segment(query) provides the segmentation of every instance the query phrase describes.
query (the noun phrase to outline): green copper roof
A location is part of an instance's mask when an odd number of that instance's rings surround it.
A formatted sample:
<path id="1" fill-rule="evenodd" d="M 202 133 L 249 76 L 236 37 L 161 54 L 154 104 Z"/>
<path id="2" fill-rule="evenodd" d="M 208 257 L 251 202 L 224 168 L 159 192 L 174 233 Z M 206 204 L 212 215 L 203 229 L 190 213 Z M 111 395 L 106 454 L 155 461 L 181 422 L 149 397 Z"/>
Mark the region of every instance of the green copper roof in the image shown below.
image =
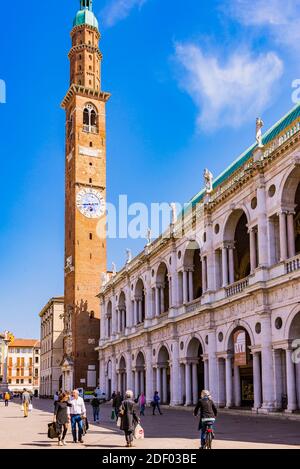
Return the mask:
<path id="1" fill-rule="evenodd" d="M 92 26 L 98 29 L 99 29 L 98 21 L 92 10 L 92 0 L 81 0 L 80 3 L 80 8 L 81 8 L 77 13 L 75 18 L 73 22 L 73 27 L 82 25 L 84 24 Z"/>
<path id="2" fill-rule="evenodd" d="M 288 127 L 298 118 L 300 117 L 300 105 L 297 105 L 291 110 L 274 125 L 263 135 L 263 144 L 266 145 L 269 143 Z M 240 168 L 252 157 L 253 151 L 256 147 L 258 143 L 254 143 L 244 152 L 224 171 L 213 181 L 213 189 L 217 188 L 220 185 L 236 171 Z M 189 207 L 185 210 L 188 210 L 190 206 L 194 206 L 202 200 L 205 194 L 205 190 L 203 188 L 189 203 Z"/>

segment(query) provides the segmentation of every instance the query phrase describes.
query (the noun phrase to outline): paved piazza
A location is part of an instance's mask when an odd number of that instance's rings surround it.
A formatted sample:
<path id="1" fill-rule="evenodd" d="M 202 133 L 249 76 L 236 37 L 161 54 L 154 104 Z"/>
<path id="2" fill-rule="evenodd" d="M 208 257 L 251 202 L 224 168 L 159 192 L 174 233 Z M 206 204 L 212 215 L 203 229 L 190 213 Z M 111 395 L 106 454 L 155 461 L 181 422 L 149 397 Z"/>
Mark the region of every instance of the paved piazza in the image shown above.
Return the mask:
<path id="1" fill-rule="evenodd" d="M 111 406 L 108 404 L 101 407 L 101 424 L 91 424 L 84 445 L 72 444 L 72 437 L 69 430 L 67 440 L 70 444 L 65 448 L 57 448 L 57 440 L 49 440 L 46 435 L 47 425 L 51 420 L 52 400 L 35 400 L 34 409 L 28 419 L 24 418 L 18 403 L 11 403 L 9 407 L 5 408 L 3 403 L 0 404 L 0 448 L 37 449 L 50 448 L 62 450 L 71 448 L 116 449 L 124 447 L 124 436 L 110 419 Z M 281 418 L 260 416 L 223 414 L 219 416 L 216 428 L 216 439 L 213 444 L 215 449 L 275 449 L 300 448 L 299 436 L 300 422 Z M 146 437 L 144 441 L 135 441 L 136 448 L 193 449 L 198 449 L 197 428 L 197 420 L 186 410 L 164 409 L 164 415 L 152 417 L 150 408 L 147 408 L 145 417 L 142 421 Z M 91 409 L 87 404 L 88 414 L 91 421 Z"/>

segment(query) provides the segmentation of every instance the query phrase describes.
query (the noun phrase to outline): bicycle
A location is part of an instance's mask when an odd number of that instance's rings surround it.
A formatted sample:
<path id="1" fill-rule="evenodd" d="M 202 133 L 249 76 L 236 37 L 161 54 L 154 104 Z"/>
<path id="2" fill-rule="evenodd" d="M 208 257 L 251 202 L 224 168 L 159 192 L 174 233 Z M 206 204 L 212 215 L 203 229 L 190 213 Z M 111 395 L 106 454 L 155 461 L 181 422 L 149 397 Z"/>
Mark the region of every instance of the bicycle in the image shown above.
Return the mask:
<path id="1" fill-rule="evenodd" d="M 212 421 L 208 421 L 210 422 L 206 422 L 205 437 L 205 444 L 203 449 L 212 449 L 213 431 L 213 426 L 214 422 Z"/>

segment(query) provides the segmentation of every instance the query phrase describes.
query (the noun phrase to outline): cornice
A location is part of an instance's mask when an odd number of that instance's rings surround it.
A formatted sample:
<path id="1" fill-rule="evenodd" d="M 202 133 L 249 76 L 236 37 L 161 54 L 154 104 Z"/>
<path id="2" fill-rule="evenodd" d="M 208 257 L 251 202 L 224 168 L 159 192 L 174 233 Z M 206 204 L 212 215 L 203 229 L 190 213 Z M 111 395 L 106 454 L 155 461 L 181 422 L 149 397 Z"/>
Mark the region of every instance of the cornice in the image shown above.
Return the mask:
<path id="1" fill-rule="evenodd" d="M 84 97 L 89 98 L 96 99 L 100 101 L 107 102 L 112 94 L 106 92 L 100 91 L 82 86 L 83 85 L 72 84 L 66 94 L 61 104 L 61 108 L 65 109 L 70 102 L 73 97 L 78 95 Z"/>

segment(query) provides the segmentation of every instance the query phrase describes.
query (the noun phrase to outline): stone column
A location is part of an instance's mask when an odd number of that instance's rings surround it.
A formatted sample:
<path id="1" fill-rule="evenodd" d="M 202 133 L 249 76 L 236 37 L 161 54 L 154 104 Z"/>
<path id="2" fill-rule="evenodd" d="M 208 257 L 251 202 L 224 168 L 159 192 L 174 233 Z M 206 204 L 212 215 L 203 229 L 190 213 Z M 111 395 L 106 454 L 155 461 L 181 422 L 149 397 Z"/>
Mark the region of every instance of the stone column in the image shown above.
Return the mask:
<path id="1" fill-rule="evenodd" d="M 140 393 L 139 384 L 139 372 L 136 367 L 135 372 L 135 377 L 134 375 L 135 381 L 135 397 L 137 398 Z"/>
<path id="2" fill-rule="evenodd" d="M 161 368 L 157 367 L 156 372 L 156 376 L 157 390 L 161 399 L 162 399 L 162 393 L 161 376 Z"/>
<path id="3" fill-rule="evenodd" d="M 263 403 L 262 408 L 268 411 L 274 410 L 274 372 L 273 367 L 272 344 L 271 315 L 269 313 L 266 313 L 261 316 L 261 354 L 262 376 L 263 376 L 262 385 Z"/>
<path id="4" fill-rule="evenodd" d="M 296 387 L 295 366 L 292 360 L 292 355 L 293 351 L 287 348 L 286 353 L 286 365 L 287 383 L 287 387 L 288 405 L 287 410 L 288 412 L 292 412 L 296 410 L 297 408 Z"/>
<path id="5" fill-rule="evenodd" d="M 208 363 L 208 359 L 205 359 L 204 362 L 204 383 L 205 389 L 209 389 L 209 372 Z"/>
<path id="6" fill-rule="evenodd" d="M 164 297 L 164 288 L 162 285 L 160 288 L 160 308 L 161 314 L 165 312 Z"/>
<path id="7" fill-rule="evenodd" d="M 262 404 L 261 395 L 261 372 L 260 359 L 260 355 L 258 352 L 254 352 L 253 355 L 253 370 L 254 392 L 254 402 L 253 409 L 256 410 L 260 408 Z"/>
<path id="8" fill-rule="evenodd" d="M 153 383 L 153 373 L 152 358 L 152 354 L 151 347 L 147 346 L 145 351 L 146 359 L 146 401 L 147 403 L 151 403 L 154 394 Z"/>
<path id="9" fill-rule="evenodd" d="M 103 305 L 101 308 L 100 326 L 100 339 L 103 340 L 104 340 L 107 335 L 106 334 L 106 328 L 107 316 L 106 318 L 104 303 L 101 304 Z"/>
<path id="10" fill-rule="evenodd" d="M 194 300 L 194 296 L 193 279 L 193 272 L 191 269 L 188 273 L 189 287 L 189 300 L 190 302 Z"/>
<path id="11" fill-rule="evenodd" d="M 99 358 L 99 386 L 102 390 L 103 388 L 108 395 L 108 389 L 106 385 L 105 372 L 105 362 L 104 358 L 100 357 Z"/>
<path id="12" fill-rule="evenodd" d="M 160 300 L 159 287 L 156 287 L 155 290 L 155 306 L 156 304 L 155 311 L 155 316 L 158 317 L 159 317 L 160 313 Z"/>
<path id="13" fill-rule="evenodd" d="M 193 404 L 196 405 L 199 399 L 198 382 L 198 367 L 197 363 L 193 363 L 192 366 L 192 372 L 193 390 Z"/>
<path id="14" fill-rule="evenodd" d="M 138 323 L 138 304 L 136 299 L 134 299 L 134 325 L 137 325 Z"/>
<path id="15" fill-rule="evenodd" d="M 252 228 L 249 230 L 250 240 L 250 257 L 251 273 L 255 273 L 254 272 L 257 266 L 256 249 L 256 232 L 254 228 Z"/>
<path id="16" fill-rule="evenodd" d="M 268 246 L 270 241 L 268 238 L 268 223 L 266 205 L 266 195 L 265 184 L 263 176 L 261 176 L 257 189 L 257 207 L 258 229 L 258 256 L 259 266 L 264 267 L 268 265 Z"/>
<path id="17" fill-rule="evenodd" d="M 221 407 L 225 407 L 226 403 L 226 399 L 225 378 L 225 359 L 223 358 L 219 358 L 218 361 L 218 406 Z"/>
<path id="18" fill-rule="evenodd" d="M 228 284 L 228 264 L 227 247 L 225 246 L 223 246 L 222 251 L 222 271 L 223 285 L 221 286 L 226 287 Z"/>
<path id="19" fill-rule="evenodd" d="M 145 381 L 144 376 L 145 378 L 145 374 L 144 370 L 141 370 L 140 375 L 140 392 L 145 394 Z"/>
<path id="20" fill-rule="evenodd" d="M 168 400 L 167 387 L 167 369 L 168 368 L 164 367 L 162 369 L 162 381 L 163 385 L 162 398 L 163 403 L 166 404 Z"/>
<path id="21" fill-rule="evenodd" d="M 111 359 L 111 365 L 112 363 L 111 370 L 111 380 L 112 392 L 117 391 L 117 382 L 116 365 L 116 359 L 114 355 Z"/>
<path id="22" fill-rule="evenodd" d="M 274 399 L 275 397 L 275 405 L 276 409 L 281 409 L 282 407 L 283 382 L 282 363 L 282 349 L 274 349 L 273 352 L 274 375 L 274 381 L 275 387 L 274 385 L 275 394 Z"/>
<path id="23" fill-rule="evenodd" d="M 281 211 L 279 215 L 279 220 L 280 240 L 280 260 L 283 261 L 287 259 L 287 232 L 286 217 L 286 213 L 282 211 Z"/>
<path id="24" fill-rule="evenodd" d="M 112 303 L 112 336 L 115 336 L 117 332 L 117 312 L 115 304 L 115 295 L 113 292 Z"/>
<path id="25" fill-rule="evenodd" d="M 216 333 L 214 329 L 213 329 L 208 332 L 208 351 L 209 379 L 210 391 L 212 394 L 212 399 L 217 400 L 218 378 L 217 366 L 216 349 Z"/>
<path id="26" fill-rule="evenodd" d="M 240 375 L 240 371 L 238 366 L 234 366 L 234 400 L 236 408 L 241 406 L 241 390 Z"/>
<path id="27" fill-rule="evenodd" d="M 229 282 L 230 284 L 234 283 L 235 278 L 234 277 L 234 246 L 232 245 L 231 244 L 228 250 L 229 264 Z"/>
<path id="28" fill-rule="evenodd" d="M 203 256 L 202 259 L 202 288 L 204 294 L 207 290 L 207 260 L 205 256 Z"/>
<path id="29" fill-rule="evenodd" d="M 188 303 L 188 273 L 187 271 L 183 271 L 183 302 L 184 304 Z"/>
<path id="30" fill-rule="evenodd" d="M 231 408 L 233 404 L 233 400 L 232 371 L 232 356 L 228 354 L 225 360 L 226 374 L 226 406 L 227 408 Z"/>
<path id="31" fill-rule="evenodd" d="M 179 347 L 178 340 L 174 340 L 172 343 L 172 351 L 171 374 L 171 405 L 174 406 L 181 404 L 181 378 L 180 374 L 179 351 Z"/>
<path id="32" fill-rule="evenodd" d="M 126 353 L 126 364 L 128 372 L 127 373 L 127 381 L 126 386 L 128 390 L 132 390 L 133 386 L 132 377 L 132 371 L 131 373 L 132 367 L 132 355 L 130 351 Z"/>
<path id="33" fill-rule="evenodd" d="M 294 221 L 294 214 L 295 213 L 291 212 L 287 214 L 287 224 L 288 244 L 288 255 L 290 259 L 296 255 L 295 246 L 295 240 Z"/>
<path id="34" fill-rule="evenodd" d="M 191 365 L 187 362 L 186 361 L 185 368 L 185 379 L 186 383 L 185 387 L 186 391 L 186 400 L 185 405 L 187 406 L 192 404 L 192 400 L 191 383 Z"/>

